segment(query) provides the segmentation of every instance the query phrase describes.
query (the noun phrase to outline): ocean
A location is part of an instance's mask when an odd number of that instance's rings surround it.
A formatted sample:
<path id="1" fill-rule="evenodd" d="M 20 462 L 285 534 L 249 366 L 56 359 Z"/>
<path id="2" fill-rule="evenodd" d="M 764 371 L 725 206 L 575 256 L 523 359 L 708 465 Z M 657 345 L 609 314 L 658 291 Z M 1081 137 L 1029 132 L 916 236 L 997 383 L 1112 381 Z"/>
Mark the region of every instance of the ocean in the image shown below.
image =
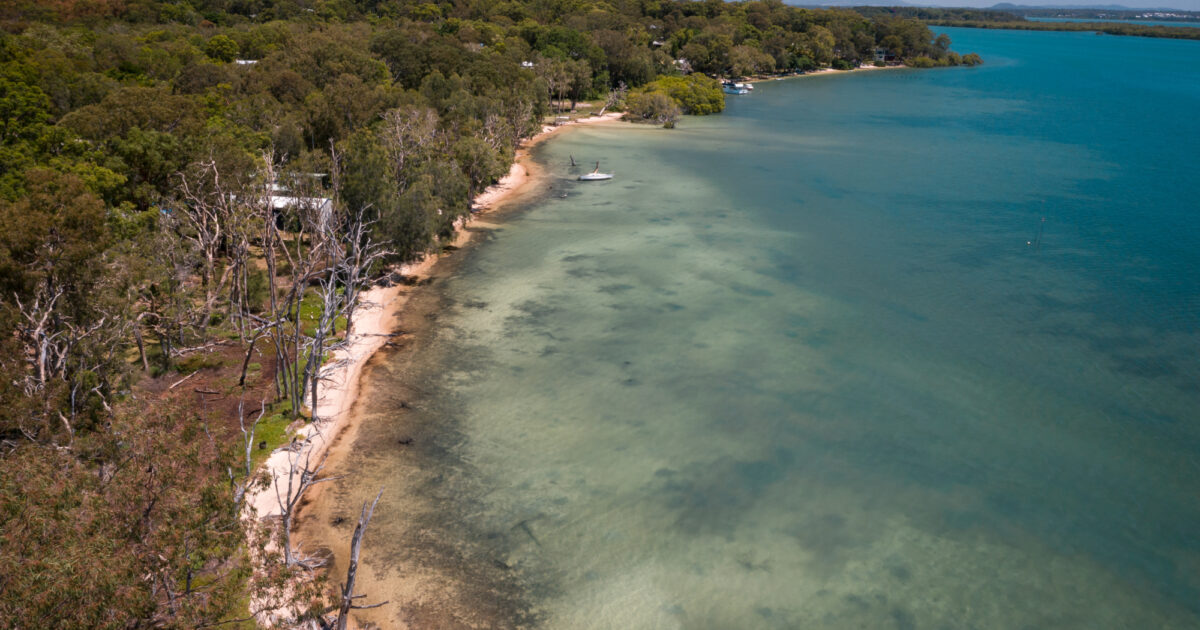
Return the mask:
<path id="1" fill-rule="evenodd" d="M 749 96 L 731 97 L 723 115 L 684 119 L 674 131 L 640 126 L 579 127 L 538 147 L 534 157 L 551 173 L 543 192 L 462 253 L 450 276 L 429 287 L 433 325 L 367 376 L 366 418 L 338 472 L 346 472 L 329 515 L 355 517 L 363 499 L 385 490 L 364 546 L 359 591 L 391 604 L 369 614 L 385 627 L 704 628 L 1200 628 L 1200 127 L 1200 42 L 1068 33 L 948 29 L 955 50 L 982 54 L 983 67 L 859 72 L 762 83 Z M 596 161 L 616 178 L 599 184 L 573 181 Z"/>

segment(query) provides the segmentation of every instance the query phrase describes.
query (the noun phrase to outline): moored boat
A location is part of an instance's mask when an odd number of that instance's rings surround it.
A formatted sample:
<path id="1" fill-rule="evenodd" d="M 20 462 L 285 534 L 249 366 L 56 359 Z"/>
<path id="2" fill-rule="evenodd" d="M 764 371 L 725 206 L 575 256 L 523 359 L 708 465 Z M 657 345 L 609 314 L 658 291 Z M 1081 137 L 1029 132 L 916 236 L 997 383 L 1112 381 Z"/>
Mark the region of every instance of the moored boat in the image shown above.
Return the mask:
<path id="1" fill-rule="evenodd" d="M 596 162 L 596 167 L 591 173 L 583 174 L 578 177 L 578 181 L 598 181 L 613 179 L 613 174 L 607 173 L 599 173 L 599 162 Z"/>

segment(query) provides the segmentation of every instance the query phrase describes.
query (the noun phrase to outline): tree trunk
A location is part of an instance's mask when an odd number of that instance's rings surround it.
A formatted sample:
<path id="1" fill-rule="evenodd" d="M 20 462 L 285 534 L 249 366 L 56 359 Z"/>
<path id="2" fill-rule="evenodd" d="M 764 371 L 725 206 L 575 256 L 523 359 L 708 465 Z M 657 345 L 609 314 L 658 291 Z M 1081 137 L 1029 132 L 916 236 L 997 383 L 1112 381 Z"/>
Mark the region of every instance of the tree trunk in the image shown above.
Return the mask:
<path id="1" fill-rule="evenodd" d="M 251 340 L 244 359 L 238 385 L 240 387 L 244 387 L 249 364 L 257 341 L 265 328 L 255 333 L 254 337 Z"/>
<path id="2" fill-rule="evenodd" d="M 147 355 L 145 350 L 143 336 L 140 327 L 140 321 L 135 322 L 133 329 L 135 338 L 139 353 L 140 360 L 143 365 L 144 372 L 149 373 L 150 371 Z"/>
<path id="3" fill-rule="evenodd" d="M 363 536 L 383 491 L 382 488 L 379 493 L 369 507 L 364 502 L 361 514 L 352 537 L 350 558 L 346 581 L 343 586 L 341 600 L 338 615 L 335 626 L 336 630 L 346 630 L 349 619 L 349 614 L 352 609 L 362 609 L 379 607 L 387 603 L 386 601 L 381 603 L 369 606 L 355 606 L 353 602 L 359 596 L 354 596 L 354 589 Z"/>

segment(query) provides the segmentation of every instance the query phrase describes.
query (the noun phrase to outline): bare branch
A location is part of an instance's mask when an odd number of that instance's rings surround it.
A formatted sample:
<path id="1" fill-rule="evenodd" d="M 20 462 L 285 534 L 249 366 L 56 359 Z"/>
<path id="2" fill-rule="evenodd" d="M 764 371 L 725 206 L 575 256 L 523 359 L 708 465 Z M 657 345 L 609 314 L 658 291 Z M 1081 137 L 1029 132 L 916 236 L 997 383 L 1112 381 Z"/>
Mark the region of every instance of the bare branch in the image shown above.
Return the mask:
<path id="1" fill-rule="evenodd" d="M 345 630 L 349 619 L 349 614 L 352 609 L 361 609 L 374 608 L 385 604 L 388 602 L 367 606 L 360 606 L 353 603 L 355 599 L 363 596 L 354 594 L 354 588 L 358 566 L 362 540 L 375 508 L 383 492 L 382 488 L 369 507 L 364 502 L 359 519 L 351 539 L 351 552 L 346 581 L 343 586 L 341 596 L 341 604 L 335 626 L 337 630 Z"/>
<path id="2" fill-rule="evenodd" d="M 285 492 L 281 495 L 278 475 L 274 475 L 274 485 L 281 516 L 285 563 L 290 566 L 310 564 L 292 548 L 291 535 L 296 510 L 305 492 L 313 486 L 322 483 L 340 479 L 344 476 L 320 477 L 329 453 L 324 453 L 314 468 L 311 464 L 311 451 L 305 451 L 302 458 L 300 452 L 301 448 L 289 448 L 289 466 L 287 474 L 287 484 Z"/>
<path id="3" fill-rule="evenodd" d="M 234 505 L 240 505 L 253 478 L 252 457 L 252 447 L 257 427 L 264 416 L 267 409 L 266 399 L 261 401 L 258 415 L 247 430 L 245 422 L 244 399 L 239 401 L 238 411 L 239 415 L 239 425 L 243 434 L 244 444 L 244 455 L 245 477 L 243 483 L 234 485 Z"/>

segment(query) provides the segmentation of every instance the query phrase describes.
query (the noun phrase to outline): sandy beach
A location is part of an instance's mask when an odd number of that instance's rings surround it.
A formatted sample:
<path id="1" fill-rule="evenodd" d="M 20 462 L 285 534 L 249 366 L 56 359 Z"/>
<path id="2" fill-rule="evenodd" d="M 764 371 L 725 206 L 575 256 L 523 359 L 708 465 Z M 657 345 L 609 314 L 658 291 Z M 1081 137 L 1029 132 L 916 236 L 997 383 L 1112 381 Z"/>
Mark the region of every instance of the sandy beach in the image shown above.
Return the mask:
<path id="1" fill-rule="evenodd" d="M 297 430 L 295 435 L 301 442 L 301 459 L 307 455 L 312 462 L 318 462 L 328 447 L 351 421 L 363 367 L 373 354 L 386 343 L 395 327 L 399 309 L 403 308 L 409 292 L 403 282 L 387 286 L 377 285 L 361 293 L 360 303 L 346 340 L 322 369 L 324 385 L 319 393 L 317 408 L 311 411 L 314 421 Z M 621 113 L 610 113 L 556 126 L 544 126 L 541 132 L 522 143 L 507 174 L 473 200 L 472 211 L 477 215 L 498 209 L 520 197 L 537 178 L 540 168 L 528 160 L 530 149 L 560 131 L 575 125 L 618 122 Z M 280 510 L 273 485 L 248 495 L 248 504 L 254 507 L 260 518 L 280 515 Z M 426 277 L 441 257 L 430 253 L 420 262 L 400 266 L 395 272 L 415 285 Z M 284 449 L 271 454 L 264 466 L 268 474 L 283 483 L 288 470 L 288 454 Z M 469 224 L 461 224 L 449 246 L 456 249 L 466 246 L 472 235 Z"/>
<path id="2" fill-rule="evenodd" d="M 812 77 L 827 77 L 831 74 L 844 74 L 856 72 L 869 72 L 879 70 L 900 70 L 909 66 L 859 66 L 848 70 L 834 70 L 834 68 L 823 68 L 801 74 L 789 74 L 785 77 L 751 77 L 743 82 L 751 84 L 772 82 L 772 80 L 783 80 L 800 79 Z"/>
<path id="3" fill-rule="evenodd" d="M 862 71 L 894 70 L 906 68 L 908 67 L 903 65 L 886 66 L 882 67 L 871 65 L 865 65 L 847 70 L 839 70 L 832 68 L 825 68 L 801 74 L 796 74 L 780 77 L 769 76 L 765 77 L 751 77 L 744 82 L 753 84 L 781 80 L 790 80 L 811 77 L 835 75 L 851 73 Z"/>
<path id="4" fill-rule="evenodd" d="M 362 292 L 358 309 L 345 340 L 322 369 L 323 386 L 319 392 L 316 409 L 311 410 L 313 421 L 295 430 L 301 462 L 310 460 L 314 468 L 323 458 L 331 457 L 326 475 L 331 474 L 337 459 L 331 449 L 335 445 L 350 445 L 359 415 L 358 403 L 364 369 L 376 353 L 392 339 L 404 308 L 418 288 L 428 280 L 436 265 L 445 255 L 429 254 L 419 262 L 400 266 L 388 278 L 402 277 L 405 281 L 376 285 Z M 608 113 L 557 125 L 547 125 L 538 133 L 522 143 L 507 174 L 472 201 L 472 221 L 460 225 L 447 251 L 452 252 L 467 245 L 477 232 L 496 227 L 479 218 L 521 199 L 535 190 L 543 171 L 528 156 L 532 148 L 561 131 L 575 126 L 619 122 L 621 113 Z M 290 470 L 288 449 L 282 448 L 271 454 L 262 468 L 273 481 L 267 487 L 248 492 L 246 499 L 247 508 L 258 518 L 278 517 L 281 513 L 276 485 L 285 489 Z M 304 528 L 302 515 L 306 508 L 319 502 L 325 486 L 317 485 L 304 496 L 293 537 L 310 552 L 315 549 L 347 546 L 350 540 L 327 540 L 311 527 Z"/>
<path id="5" fill-rule="evenodd" d="M 514 161 L 508 173 L 496 184 L 486 190 L 472 201 L 472 211 L 479 212 L 492 210 L 512 201 L 525 191 L 529 183 L 539 172 L 536 164 L 528 160 L 531 149 L 554 135 L 558 131 L 579 125 L 587 125 L 619 122 L 622 113 L 614 112 L 588 118 L 579 119 L 562 125 L 547 125 L 536 135 L 528 139 L 517 149 Z"/>

